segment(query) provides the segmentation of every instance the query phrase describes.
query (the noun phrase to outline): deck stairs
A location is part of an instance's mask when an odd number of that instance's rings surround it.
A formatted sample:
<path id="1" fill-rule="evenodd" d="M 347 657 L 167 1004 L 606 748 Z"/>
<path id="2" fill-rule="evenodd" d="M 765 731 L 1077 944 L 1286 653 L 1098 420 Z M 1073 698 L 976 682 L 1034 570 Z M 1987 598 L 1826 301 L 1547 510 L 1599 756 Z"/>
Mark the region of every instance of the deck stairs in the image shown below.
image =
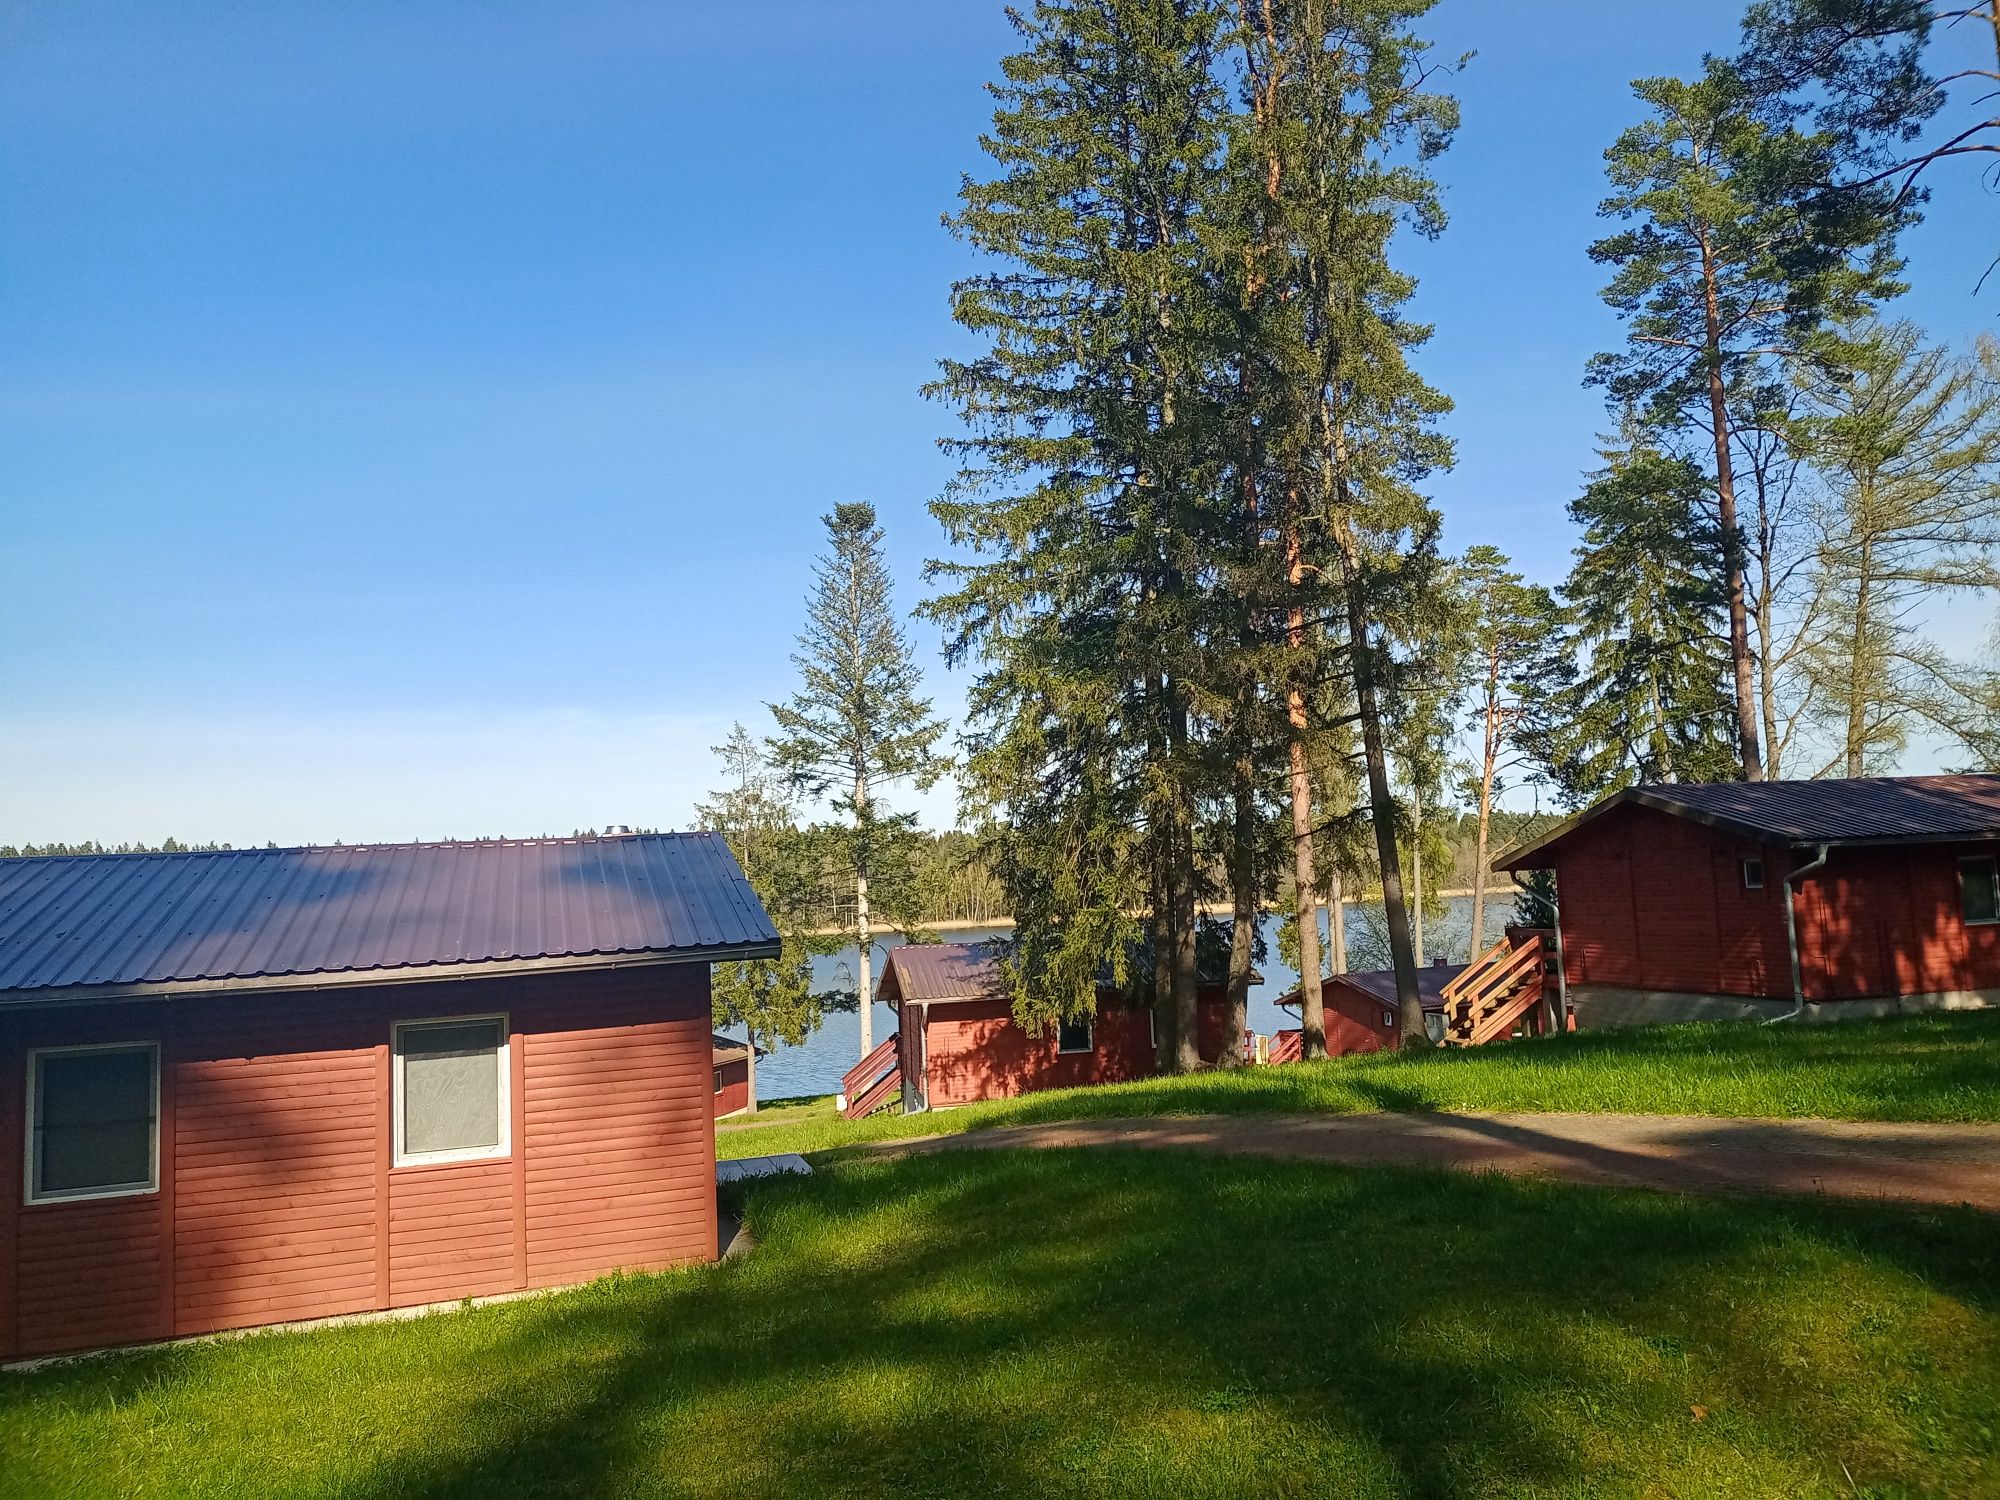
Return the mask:
<path id="1" fill-rule="evenodd" d="M 1301 1061 L 1302 1055 L 1302 1029 L 1280 1030 L 1268 1038 L 1268 1050 L 1264 1061 L 1273 1066 Z"/>
<path id="2" fill-rule="evenodd" d="M 1527 935 L 1524 940 L 1503 939 L 1442 988 L 1446 1020 L 1445 1045 L 1470 1046 L 1507 1038 L 1519 1027 L 1535 1025 L 1534 1009 L 1543 997 L 1545 982 L 1544 942 L 1538 935 Z"/>
<path id="3" fill-rule="evenodd" d="M 843 1079 L 842 1090 L 845 1103 L 842 1113 L 847 1119 L 860 1119 L 901 1098 L 902 1082 L 897 1035 L 892 1034 L 868 1053 Z"/>

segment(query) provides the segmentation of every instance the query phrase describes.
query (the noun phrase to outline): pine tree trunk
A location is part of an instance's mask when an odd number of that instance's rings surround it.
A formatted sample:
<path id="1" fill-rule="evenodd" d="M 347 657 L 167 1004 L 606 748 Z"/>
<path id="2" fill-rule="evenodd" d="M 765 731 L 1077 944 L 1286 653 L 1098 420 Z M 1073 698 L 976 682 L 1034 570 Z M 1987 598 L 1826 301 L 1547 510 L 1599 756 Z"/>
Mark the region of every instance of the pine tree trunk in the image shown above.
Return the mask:
<path id="1" fill-rule="evenodd" d="M 1339 867 L 1337 863 L 1329 870 L 1328 885 L 1328 954 L 1330 971 L 1336 975 L 1346 973 L 1348 968 L 1344 922 L 1344 881 Z M 1317 912 L 1314 912 L 1314 928 L 1317 936 Z"/>
<path id="2" fill-rule="evenodd" d="M 1255 767 L 1250 741 L 1250 705 L 1247 690 L 1237 695 L 1238 743 L 1232 773 L 1233 820 L 1231 834 L 1231 863 L 1232 927 L 1227 986 L 1227 1028 L 1218 1062 L 1227 1068 L 1243 1063 L 1241 1040 L 1247 1028 L 1247 1002 L 1251 979 L 1258 912 L 1257 892 Z"/>
<path id="3" fill-rule="evenodd" d="M 1306 741 L 1309 719 L 1303 679 L 1306 643 L 1303 607 L 1293 602 L 1287 613 L 1286 644 L 1296 663 L 1287 693 L 1289 777 L 1293 855 L 1294 911 L 1300 946 L 1300 999 L 1302 1057 L 1310 1061 L 1326 1056 L 1324 1009 L 1318 924 L 1316 863 L 1313 841 L 1313 805 L 1311 776 Z M 1303 586 L 1305 575 L 1302 538 L 1297 524 L 1295 517 L 1287 521 L 1285 539 L 1288 580 L 1294 591 Z"/>
<path id="4" fill-rule="evenodd" d="M 1202 1064 L 1199 1048 L 1196 895 L 1191 829 L 1184 820 L 1177 829 L 1174 869 L 1175 940 L 1172 985 L 1176 1025 L 1175 1072 L 1184 1074 L 1198 1071 Z"/>
<path id="5" fill-rule="evenodd" d="M 1411 909 L 1411 927 L 1414 963 L 1420 968 L 1425 965 L 1423 860 L 1422 856 L 1423 810 L 1421 787 L 1418 777 L 1413 773 L 1411 791 L 1412 810 Z"/>
<path id="6" fill-rule="evenodd" d="M 746 1023 L 747 1052 L 746 1069 L 747 1106 L 746 1113 L 755 1114 L 758 1108 L 757 1079 L 757 1051 L 755 1041 L 755 1027 Z"/>
<path id="7" fill-rule="evenodd" d="M 1718 516 L 1723 536 L 1731 653 L 1742 771 L 1745 781 L 1764 780 L 1748 634 L 1742 538 L 1738 520 L 1728 414 L 1722 364 L 1720 317 L 1714 258 L 1709 233 L 1704 229 L 1700 236 L 1707 336 L 1708 390 L 1716 460 Z"/>
<path id="8" fill-rule="evenodd" d="M 1372 670 L 1366 608 L 1362 598 L 1357 562 L 1351 551 L 1344 554 L 1346 602 L 1357 710 L 1361 725 L 1366 770 L 1398 1003 L 1399 1045 L 1406 1049 L 1430 1046 L 1430 1039 L 1424 1023 L 1421 995 L 1401 875 L 1395 803 L 1390 786 L 1387 760 Z"/>
<path id="9" fill-rule="evenodd" d="M 1176 1025 L 1174 1072 L 1183 1074 L 1198 1070 L 1202 1062 L 1199 1054 L 1196 890 L 1192 824 L 1183 808 L 1175 806 L 1170 855 L 1171 900 L 1175 927 L 1172 960 L 1172 995 Z M 1169 678 L 1169 752 L 1173 765 L 1184 765 L 1188 732 L 1188 714 L 1176 684 Z"/>

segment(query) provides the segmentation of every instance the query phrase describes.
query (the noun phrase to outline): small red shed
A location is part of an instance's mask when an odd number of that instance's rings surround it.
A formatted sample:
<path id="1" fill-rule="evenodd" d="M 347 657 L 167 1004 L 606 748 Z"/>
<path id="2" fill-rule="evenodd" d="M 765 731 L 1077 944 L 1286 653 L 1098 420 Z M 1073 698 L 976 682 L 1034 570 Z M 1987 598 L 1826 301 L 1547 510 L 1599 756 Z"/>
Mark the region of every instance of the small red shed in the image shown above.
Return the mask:
<path id="1" fill-rule="evenodd" d="M 711 1258 L 716 1254 L 710 962 L 775 954 L 777 936 L 719 836 L 685 835 L 0 860 L 0 1359 L 453 1300 Z"/>
<path id="2" fill-rule="evenodd" d="M 1324 979 L 1322 987 L 1327 1056 L 1338 1056 L 1398 1048 L 1400 1041 L 1395 973 L 1391 970 L 1344 973 Z M 1430 964 L 1417 970 L 1425 1018 L 1435 1036 L 1443 1035 L 1445 1010 L 1444 987 L 1466 970 L 1466 965 Z M 1280 1007 L 1296 1010 L 1302 1002 L 1296 987 L 1276 1002 Z"/>
<path id="3" fill-rule="evenodd" d="M 1991 1005 L 2000 990 L 2000 774 L 1786 782 L 1645 786 L 1620 792 L 1494 862 L 1496 871 L 1554 870 L 1559 904 L 1559 958 L 1566 997 L 1579 1026 L 1720 1017 L 1800 1015 L 1812 1019 Z"/>
<path id="4" fill-rule="evenodd" d="M 898 1013 L 897 1060 L 903 1082 L 906 1109 L 938 1108 L 1046 1089 L 1124 1081 L 1153 1074 L 1157 1068 L 1153 1012 L 1108 986 L 1099 992 L 1097 1013 L 1088 1020 L 1048 1027 L 1036 1038 L 1015 1020 L 994 952 L 981 944 L 904 945 L 889 951 L 876 996 Z M 1198 1049 L 1205 1062 L 1219 1058 L 1227 1025 L 1227 999 L 1220 983 L 1203 983 L 1198 990 Z"/>
<path id="5" fill-rule="evenodd" d="M 750 1107 L 750 1057 L 748 1044 L 715 1032 L 712 1038 L 713 1091 L 714 1095 L 713 1114 L 718 1119 L 745 1111 Z"/>

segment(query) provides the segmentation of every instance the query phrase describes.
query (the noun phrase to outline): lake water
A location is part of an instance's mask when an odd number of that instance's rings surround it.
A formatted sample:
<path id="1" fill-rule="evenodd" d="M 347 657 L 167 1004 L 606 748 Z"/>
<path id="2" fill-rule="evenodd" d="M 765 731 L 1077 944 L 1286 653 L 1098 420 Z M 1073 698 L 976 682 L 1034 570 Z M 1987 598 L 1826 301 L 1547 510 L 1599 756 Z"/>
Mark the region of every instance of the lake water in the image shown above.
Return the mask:
<path id="1" fill-rule="evenodd" d="M 781 1044 L 757 1063 L 757 1094 L 763 1100 L 837 1092 L 845 1072 L 859 1060 L 859 1018 L 856 1012 L 828 1013 L 821 1028 L 796 1047 Z M 1296 1012 L 1282 1011 L 1274 1002 L 1296 985 L 1297 973 L 1278 960 L 1276 915 L 1267 915 L 1262 923 L 1268 956 L 1258 965 L 1263 981 L 1252 988 L 1247 1011 L 1251 1029 L 1267 1034 L 1296 1024 Z M 1444 915 L 1426 924 L 1426 957 L 1461 963 L 1467 958 L 1471 900 L 1462 896 L 1446 901 Z M 1382 952 L 1380 908 L 1344 907 L 1345 927 L 1353 968 L 1388 967 Z M 822 984 L 852 986 L 857 954 L 852 946 L 843 953 L 815 959 L 815 978 Z M 1499 938 L 1512 913 L 1512 891 L 1502 890 L 1488 897 L 1486 947 Z M 886 1004 L 876 1003 L 873 1010 L 873 1039 L 878 1043 L 894 1032 L 896 1015 Z M 979 942 L 1005 934 L 983 929 L 945 929 L 937 935 L 945 942 Z M 875 942 L 874 976 L 879 983 L 883 954 L 899 944 L 894 938 Z"/>

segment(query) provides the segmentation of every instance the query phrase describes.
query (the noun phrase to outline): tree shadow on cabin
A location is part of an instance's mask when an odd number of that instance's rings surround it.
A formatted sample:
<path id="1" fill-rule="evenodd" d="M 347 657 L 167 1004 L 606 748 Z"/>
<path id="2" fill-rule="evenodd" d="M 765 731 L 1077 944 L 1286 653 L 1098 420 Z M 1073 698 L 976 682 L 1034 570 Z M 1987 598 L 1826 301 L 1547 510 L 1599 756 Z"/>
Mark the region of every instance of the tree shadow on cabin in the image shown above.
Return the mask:
<path id="1" fill-rule="evenodd" d="M 1354 1171 L 1098 1151 L 880 1163 L 807 1182 L 762 1184 L 750 1194 L 751 1217 L 776 1227 L 755 1259 L 662 1281 L 636 1321 L 629 1299 L 587 1294 L 508 1311 L 505 1331 L 477 1362 L 481 1393 L 419 1430 L 343 1494 L 437 1496 L 501 1493 L 1036 1494 L 1141 1488 L 1119 1465 L 1133 1443 L 1222 1443 L 1231 1456 L 1218 1468 L 1186 1453 L 1185 1492 L 1250 1493 L 1325 1480 L 1343 1454 L 1360 1492 L 1452 1496 L 1646 1482 L 1747 1456 L 1775 1476 L 1832 1481 L 1837 1460 L 1865 1481 L 1898 1412 L 1858 1396 L 1838 1349 L 1803 1352 L 1741 1309 L 1741 1288 L 1793 1278 L 1802 1297 L 1830 1264 L 1877 1263 L 1905 1296 L 1910 1278 L 1992 1312 L 1996 1245 L 1988 1221 L 1814 1204 L 1717 1202 L 1405 1171 Z M 1887 1294 L 1828 1312 L 1847 1344 L 1870 1344 Z M 1941 1405 L 1990 1424 L 1968 1394 L 1931 1369 Z M 1631 1419 L 1653 1433 L 1631 1450 L 1606 1452 L 1603 1439 Z M 1690 1401 L 1732 1413 L 1726 1433 L 1687 1424 Z M 700 1474 L 661 1468 L 704 1452 L 714 1468 Z"/>

